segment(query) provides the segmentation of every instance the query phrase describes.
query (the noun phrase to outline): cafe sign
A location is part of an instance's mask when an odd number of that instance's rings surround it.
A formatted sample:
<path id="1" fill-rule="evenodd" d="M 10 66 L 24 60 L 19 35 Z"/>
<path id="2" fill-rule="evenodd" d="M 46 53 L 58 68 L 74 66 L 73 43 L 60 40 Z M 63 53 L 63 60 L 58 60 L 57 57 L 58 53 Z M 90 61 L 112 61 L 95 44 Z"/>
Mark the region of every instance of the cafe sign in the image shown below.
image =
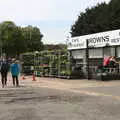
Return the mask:
<path id="1" fill-rule="evenodd" d="M 82 37 L 77 37 L 69 38 L 68 42 L 67 40 L 67 45 L 69 50 L 74 49 L 81 49 L 86 48 L 86 43 L 85 38 L 81 36 Z"/>

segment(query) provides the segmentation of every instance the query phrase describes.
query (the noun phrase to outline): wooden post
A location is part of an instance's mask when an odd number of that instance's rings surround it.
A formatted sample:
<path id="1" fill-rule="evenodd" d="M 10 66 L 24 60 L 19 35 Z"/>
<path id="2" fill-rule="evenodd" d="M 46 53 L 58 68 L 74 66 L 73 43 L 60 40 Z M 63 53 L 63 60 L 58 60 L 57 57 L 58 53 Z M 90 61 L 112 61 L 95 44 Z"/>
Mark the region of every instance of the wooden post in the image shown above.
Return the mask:
<path id="1" fill-rule="evenodd" d="M 90 76 L 89 69 L 89 49 L 88 42 L 90 41 L 86 40 L 86 71 L 87 75 L 86 73 L 88 81 L 90 78 L 90 77 L 89 74 Z"/>

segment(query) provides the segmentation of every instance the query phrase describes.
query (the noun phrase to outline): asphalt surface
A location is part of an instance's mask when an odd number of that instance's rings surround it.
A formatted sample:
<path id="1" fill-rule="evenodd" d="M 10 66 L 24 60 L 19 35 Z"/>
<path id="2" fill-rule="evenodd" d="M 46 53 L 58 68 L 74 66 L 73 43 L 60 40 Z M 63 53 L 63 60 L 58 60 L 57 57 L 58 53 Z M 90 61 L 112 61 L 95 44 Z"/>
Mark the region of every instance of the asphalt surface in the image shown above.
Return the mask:
<path id="1" fill-rule="evenodd" d="M 77 81 L 72 83 L 71 81 L 63 81 L 51 79 L 43 79 L 43 78 L 39 81 L 31 81 L 31 78 L 26 79 L 28 80 L 21 81 L 21 86 L 17 88 L 13 88 L 12 85 L 11 81 L 8 81 L 8 86 L 5 88 L 0 88 L 0 120 L 120 120 L 120 101 L 119 97 L 120 95 L 118 91 L 119 89 L 118 83 L 99 83 L 95 81 L 91 82 L 84 82 L 82 81 L 77 83 Z M 92 94 L 92 92 L 96 93 L 100 93 L 96 95 Z M 118 99 L 114 96 L 118 95 Z M 108 91 L 110 92 L 104 92 L 104 90 Z M 82 83 L 79 86 L 78 83 Z"/>

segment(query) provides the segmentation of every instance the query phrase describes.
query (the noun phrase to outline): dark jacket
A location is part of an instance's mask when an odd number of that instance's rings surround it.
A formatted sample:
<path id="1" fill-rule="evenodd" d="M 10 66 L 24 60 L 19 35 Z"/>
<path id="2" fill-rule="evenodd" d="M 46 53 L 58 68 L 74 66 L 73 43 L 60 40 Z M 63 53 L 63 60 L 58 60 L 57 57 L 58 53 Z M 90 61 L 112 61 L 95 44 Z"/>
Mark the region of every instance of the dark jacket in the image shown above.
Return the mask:
<path id="1" fill-rule="evenodd" d="M 6 61 L 5 61 L 1 63 L 1 73 L 7 73 L 9 70 L 9 63 Z"/>

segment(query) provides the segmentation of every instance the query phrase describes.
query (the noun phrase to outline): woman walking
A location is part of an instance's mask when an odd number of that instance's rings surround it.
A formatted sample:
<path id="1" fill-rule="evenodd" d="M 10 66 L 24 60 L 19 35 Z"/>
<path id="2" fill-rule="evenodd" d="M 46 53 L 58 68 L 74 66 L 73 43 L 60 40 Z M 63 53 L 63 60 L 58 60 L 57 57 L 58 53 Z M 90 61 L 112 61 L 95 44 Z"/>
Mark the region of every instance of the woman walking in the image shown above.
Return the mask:
<path id="1" fill-rule="evenodd" d="M 12 59 L 12 63 L 10 67 L 11 72 L 13 81 L 13 86 L 14 86 L 18 87 L 19 85 L 18 74 L 19 76 L 20 70 L 18 63 L 15 59 Z"/>

